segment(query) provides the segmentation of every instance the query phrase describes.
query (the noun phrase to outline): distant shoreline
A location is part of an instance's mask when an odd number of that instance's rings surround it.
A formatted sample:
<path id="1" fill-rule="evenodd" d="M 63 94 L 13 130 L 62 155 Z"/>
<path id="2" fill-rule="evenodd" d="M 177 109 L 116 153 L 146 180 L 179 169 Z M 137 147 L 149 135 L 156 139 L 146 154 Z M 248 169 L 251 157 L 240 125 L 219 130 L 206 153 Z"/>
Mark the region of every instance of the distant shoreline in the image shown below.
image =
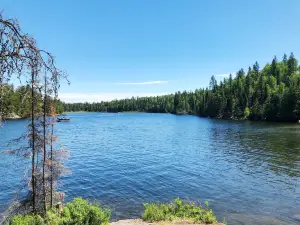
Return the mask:
<path id="1" fill-rule="evenodd" d="M 192 113 L 184 112 L 173 113 L 167 112 L 154 112 L 136 111 L 122 111 L 118 112 L 96 111 L 71 111 L 69 112 L 64 112 L 61 114 L 71 114 L 90 113 L 106 113 L 110 114 L 125 113 L 143 113 L 162 114 L 169 114 L 179 116 L 183 116 L 187 115 L 192 116 L 196 116 L 200 118 L 214 119 L 218 120 L 231 121 L 247 121 L 258 122 L 277 123 L 281 123 L 296 124 L 300 124 L 300 122 L 294 121 L 286 121 L 260 120 L 253 120 L 245 118 L 228 118 L 212 117 L 206 116 L 208 117 L 202 116 L 200 116 Z"/>
<path id="2" fill-rule="evenodd" d="M 175 113 L 165 112 L 155 112 L 135 111 L 127 111 L 113 112 L 101 111 L 103 112 L 91 111 L 67 111 L 57 115 L 55 116 L 59 116 L 63 114 L 73 114 L 92 113 L 104 113 L 113 114 L 122 113 L 126 114 L 133 113 L 131 114 L 138 113 L 142 113 L 165 114 L 169 114 L 179 116 L 189 115 L 196 116 L 201 118 L 214 119 L 228 121 L 250 121 L 254 122 L 281 123 L 296 124 L 300 124 L 300 122 L 298 121 L 292 122 L 294 121 L 276 121 L 270 120 L 272 121 L 266 120 L 252 120 L 244 118 L 229 118 L 209 117 L 200 116 L 192 113 L 182 112 Z M 30 117 L 22 117 L 16 114 L 13 114 L 3 119 L 6 120 L 21 120 L 29 118 Z"/>
<path id="3" fill-rule="evenodd" d="M 63 112 L 62 114 L 66 114 L 69 113 L 70 114 L 71 113 L 72 114 L 85 113 L 88 111 L 65 111 L 67 112 Z"/>

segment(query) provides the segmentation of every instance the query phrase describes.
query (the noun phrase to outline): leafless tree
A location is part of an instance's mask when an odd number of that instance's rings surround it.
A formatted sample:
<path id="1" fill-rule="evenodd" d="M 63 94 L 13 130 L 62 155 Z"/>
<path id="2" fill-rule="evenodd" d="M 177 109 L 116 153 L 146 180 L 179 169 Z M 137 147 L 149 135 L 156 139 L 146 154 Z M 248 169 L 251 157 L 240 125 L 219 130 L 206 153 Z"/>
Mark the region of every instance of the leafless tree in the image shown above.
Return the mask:
<path id="1" fill-rule="evenodd" d="M 46 71 L 50 73 L 50 84 L 54 95 L 57 96 L 59 87 L 59 80 L 62 78 L 67 79 L 67 75 L 64 71 L 60 70 L 56 67 L 55 60 L 54 56 L 48 52 L 42 49 L 38 48 L 35 39 L 31 37 L 27 34 L 23 32 L 17 20 L 15 19 L 4 19 L 0 12 L 0 87 L 7 83 L 11 80 L 12 76 L 16 76 L 21 82 L 28 79 L 28 71 L 30 75 L 30 72 L 35 69 L 38 70 L 43 67 Z M 3 94 L 1 90 L 0 99 L 0 105 Z M 5 118 L 2 111 L 0 119 Z"/>
<path id="2" fill-rule="evenodd" d="M 23 147 L 10 151 L 10 153 L 31 157 L 31 178 L 30 182 L 31 196 L 29 200 L 32 204 L 32 212 L 35 213 L 42 208 L 45 213 L 47 207 L 47 188 L 51 187 L 51 201 L 50 205 L 52 206 L 52 194 L 54 189 L 52 184 L 57 176 L 61 171 L 54 169 L 54 161 L 53 140 L 48 138 L 47 131 L 48 127 L 47 122 L 47 96 L 57 97 L 58 93 L 60 79 L 67 79 L 66 73 L 56 67 L 55 58 L 48 52 L 42 49 L 38 48 L 35 39 L 23 32 L 17 20 L 13 19 L 4 19 L 0 12 L 0 121 L 7 116 L 3 101 L 5 93 L 4 89 L 5 85 L 9 83 L 14 76 L 22 83 L 24 82 L 29 83 L 31 87 L 29 95 L 31 100 L 31 117 L 27 135 L 22 136 L 27 138 L 29 143 L 28 147 Z M 43 115 L 41 120 L 37 104 L 38 95 L 43 95 Z M 48 157 L 46 145 L 51 145 L 51 160 Z M 51 180 L 47 179 L 47 173 L 51 175 Z M 45 71 L 45 76 L 42 80 L 42 71 Z M 52 130 L 51 132 L 53 137 L 53 123 L 51 126 Z M 51 162 L 51 167 L 46 166 Z M 57 154 L 65 151 L 58 151 Z M 38 156 L 42 154 L 42 159 Z M 59 160 L 55 165 L 59 165 Z M 50 181 L 52 185 L 47 185 Z M 59 159 L 59 155 L 55 158 Z"/>

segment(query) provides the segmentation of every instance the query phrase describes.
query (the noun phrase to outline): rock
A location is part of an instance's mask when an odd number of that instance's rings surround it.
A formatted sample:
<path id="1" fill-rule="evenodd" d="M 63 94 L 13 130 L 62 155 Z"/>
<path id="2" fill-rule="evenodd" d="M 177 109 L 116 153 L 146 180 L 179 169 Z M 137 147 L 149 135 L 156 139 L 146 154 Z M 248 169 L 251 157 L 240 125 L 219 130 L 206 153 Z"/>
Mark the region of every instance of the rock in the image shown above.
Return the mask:
<path id="1" fill-rule="evenodd" d="M 300 221 L 300 214 L 296 214 L 292 216 L 292 218 Z"/>
<path id="2" fill-rule="evenodd" d="M 192 223 L 185 221 L 163 221 L 155 223 L 152 223 L 146 222 L 140 219 L 127 219 L 125 220 L 120 220 L 115 222 L 111 222 L 110 225 L 189 225 Z M 217 223 L 219 224 L 210 224 L 213 225 L 225 225 L 221 223 Z M 195 225 L 202 225 L 200 224 L 192 224 Z"/>
<path id="3" fill-rule="evenodd" d="M 12 113 L 5 119 L 12 120 L 20 119 L 22 118 L 18 115 L 14 113 Z"/>

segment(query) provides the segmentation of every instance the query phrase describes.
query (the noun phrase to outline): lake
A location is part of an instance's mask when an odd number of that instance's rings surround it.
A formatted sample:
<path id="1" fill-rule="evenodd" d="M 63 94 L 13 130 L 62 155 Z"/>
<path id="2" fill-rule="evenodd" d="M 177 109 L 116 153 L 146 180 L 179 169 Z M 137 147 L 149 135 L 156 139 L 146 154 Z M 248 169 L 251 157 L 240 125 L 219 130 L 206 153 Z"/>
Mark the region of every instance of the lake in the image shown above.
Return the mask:
<path id="1" fill-rule="evenodd" d="M 66 165 L 73 173 L 63 178 L 60 189 L 65 191 L 67 200 L 77 197 L 87 198 L 100 203 L 104 206 L 111 208 L 113 219 L 133 218 L 140 217 L 144 202 L 167 202 L 177 197 L 189 200 L 208 201 L 221 222 L 224 217 L 229 224 L 254 224 L 259 225 L 278 224 L 285 225 L 300 224 L 300 125 L 242 121 L 227 121 L 201 118 L 194 116 L 179 116 L 167 114 L 127 113 L 110 114 L 106 113 L 73 113 L 68 115 L 72 121 L 68 123 L 57 123 L 56 128 L 62 144 L 67 146 L 71 153 Z M 13 199 L 17 192 L 26 184 L 23 179 L 27 162 L 15 156 L 0 154 L 0 213 L 5 210 L 9 201 Z M 7 121 L 0 130 L 0 149 L 5 149 L 6 142 L 21 135 L 25 130 L 27 119 L 17 121 Z"/>

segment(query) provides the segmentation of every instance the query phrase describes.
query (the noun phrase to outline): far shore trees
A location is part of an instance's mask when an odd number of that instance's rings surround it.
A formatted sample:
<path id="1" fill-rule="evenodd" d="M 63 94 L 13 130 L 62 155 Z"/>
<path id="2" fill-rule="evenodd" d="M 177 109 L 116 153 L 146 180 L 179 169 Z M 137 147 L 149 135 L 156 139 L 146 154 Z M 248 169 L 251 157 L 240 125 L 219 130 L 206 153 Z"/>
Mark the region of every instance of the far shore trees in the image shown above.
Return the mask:
<path id="1" fill-rule="evenodd" d="M 282 61 L 278 61 L 276 55 L 273 59 L 271 64 L 267 64 L 260 70 L 259 62 L 255 62 L 253 66 L 248 68 L 248 71 L 240 69 L 233 79 L 234 73 L 223 79 L 218 83 L 214 75 L 209 82 L 209 88 L 203 88 L 190 91 L 176 92 L 175 94 L 153 97 L 133 97 L 129 99 L 116 100 L 109 102 L 87 103 L 64 103 L 64 111 L 85 111 L 108 112 L 138 111 L 156 113 L 193 114 L 203 117 L 230 119 L 241 119 L 296 122 L 300 119 L 300 69 L 298 62 L 292 52 L 289 57 L 285 54 Z"/>

